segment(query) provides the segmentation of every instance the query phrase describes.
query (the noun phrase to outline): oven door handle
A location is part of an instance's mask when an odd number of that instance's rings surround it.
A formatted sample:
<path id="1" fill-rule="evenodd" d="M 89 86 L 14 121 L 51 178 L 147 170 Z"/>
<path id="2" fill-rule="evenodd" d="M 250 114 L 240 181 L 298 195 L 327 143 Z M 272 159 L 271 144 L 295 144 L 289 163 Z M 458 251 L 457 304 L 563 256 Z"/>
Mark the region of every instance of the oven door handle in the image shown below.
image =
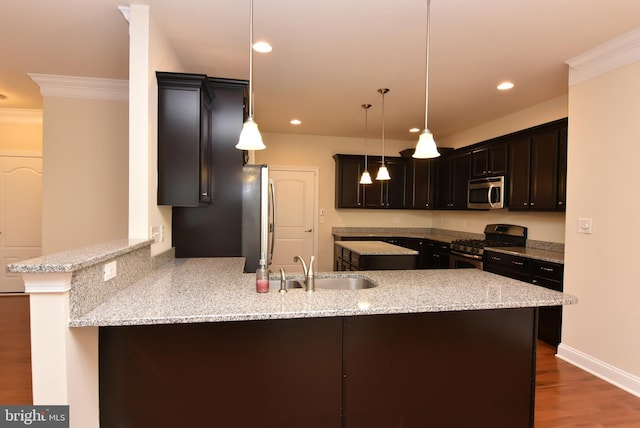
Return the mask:
<path id="1" fill-rule="evenodd" d="M 451 250 L 451 254 L 466 258 L 469 258 L 477 260 L 482 260 L 483 258 L 482 256 L 478 255 L 467 254 Z"/>

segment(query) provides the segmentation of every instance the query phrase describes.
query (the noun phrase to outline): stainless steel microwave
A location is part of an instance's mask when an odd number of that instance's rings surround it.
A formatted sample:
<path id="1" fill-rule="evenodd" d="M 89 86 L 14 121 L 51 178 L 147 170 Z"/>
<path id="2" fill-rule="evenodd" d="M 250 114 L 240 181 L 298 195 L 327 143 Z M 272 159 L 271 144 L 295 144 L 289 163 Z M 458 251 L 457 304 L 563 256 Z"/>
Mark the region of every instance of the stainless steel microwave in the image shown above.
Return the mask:
<path id="1" fill-rule="evenodd" d="M 505 193 L 505 176 L 496 176 L 469 180 L 468 185 L 468 194 L 467 207 L 471 209 L 500 209 L 505 208 L 505 203 L 504 199 Z"/>

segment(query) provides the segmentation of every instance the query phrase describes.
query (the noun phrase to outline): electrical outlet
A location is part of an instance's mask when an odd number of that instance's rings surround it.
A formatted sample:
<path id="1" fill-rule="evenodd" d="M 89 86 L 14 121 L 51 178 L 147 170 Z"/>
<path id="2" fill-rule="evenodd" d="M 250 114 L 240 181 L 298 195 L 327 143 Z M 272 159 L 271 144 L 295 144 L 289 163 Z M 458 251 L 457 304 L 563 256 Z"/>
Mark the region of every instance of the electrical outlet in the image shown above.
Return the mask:
<path id="1" fill-rule="evenodd" d="M 117 263 L 114 259 L 114 261 L 108 263 L 104 265 L 104 280 L 105 282 L 116 277 L 117 273 Z"/>
<path id="2" fill-rule="evenodd" d="M 163 242 L 164 238 L 164 230 L 163 225 L 157 225 L 151 227 L 151 237 L 154 241 L 154 243 L 158 243 Z"/>

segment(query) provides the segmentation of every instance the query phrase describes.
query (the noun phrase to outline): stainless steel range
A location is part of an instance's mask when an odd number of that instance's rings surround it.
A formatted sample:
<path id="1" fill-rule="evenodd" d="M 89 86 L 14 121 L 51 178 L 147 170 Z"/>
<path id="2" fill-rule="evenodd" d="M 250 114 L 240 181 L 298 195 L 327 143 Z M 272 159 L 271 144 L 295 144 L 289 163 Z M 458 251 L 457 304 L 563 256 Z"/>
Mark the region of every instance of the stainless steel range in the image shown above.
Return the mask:
<path id="1" fill-rule="evenodd" d="M 527 232 L 527 228 L 522 226 L 503 224 L 490 224 L 485 227 L 485 239 L 465 239 L 455 240 L 451 242 L 450 268 L 473 268 L 482 269 L 482 264 L 484 249 L 486 247 L 510 247 L 519 246 L 524 247 L 526 244 Z"/>

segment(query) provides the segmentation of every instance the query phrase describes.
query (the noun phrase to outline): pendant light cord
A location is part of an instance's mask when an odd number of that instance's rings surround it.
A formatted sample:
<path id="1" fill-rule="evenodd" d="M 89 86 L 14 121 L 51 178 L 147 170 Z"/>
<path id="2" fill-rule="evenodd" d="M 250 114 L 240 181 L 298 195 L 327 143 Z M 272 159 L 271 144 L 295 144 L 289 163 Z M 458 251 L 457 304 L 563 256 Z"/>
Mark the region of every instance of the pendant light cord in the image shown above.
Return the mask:
<path id="1" fill-rule="evenodd" d="M 368 167 L 367 156 L 367 152 L 368 132 L 367 134 L 368 126 L 368 109 L 372 106 L 369 104 L 365 104 L 361 106 L 365 109 L 365 171 L 367 171 Z"/>
<path id="2" fill-rule="evenodd" d="M 249 58 L 249 99 L 248 114 L 250 119 L 253 119 L 253 56 L 253 0 L 250 0 L 250 24 L 249 39 L 250 37 L 249 46 L 250 53 Z"/>
<path id="3" fill-rule="evenodd" d="M 384 154 L 385 150 L 385 95 L 386 91 L 385 90 L 381 90 L 382 98 L 382 166 L 385 166 L 385 158 Z"/>
<path id="4" fill-rule="evenodd" d="M 428 128 L 428 115 L 429 93 L 429 74 L 430 52 L 430 0 L 427 0 L 427 20 L 426 43 L 426 62 L 425 85 L 425 122 L 424 120 L 425 132 Z"/>

